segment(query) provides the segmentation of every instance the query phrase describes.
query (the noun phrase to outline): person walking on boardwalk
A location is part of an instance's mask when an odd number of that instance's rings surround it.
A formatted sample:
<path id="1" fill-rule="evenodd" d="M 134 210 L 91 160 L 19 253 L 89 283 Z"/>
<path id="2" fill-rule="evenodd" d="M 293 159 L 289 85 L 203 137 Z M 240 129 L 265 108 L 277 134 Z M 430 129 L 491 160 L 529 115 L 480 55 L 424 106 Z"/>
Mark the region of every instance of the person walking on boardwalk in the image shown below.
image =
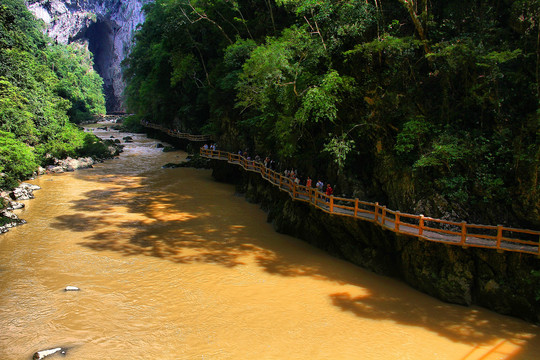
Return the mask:
<path id="1" fill-rule="evenodd" d="M 329 201 L 329 197 L 333 194 L 333 190 L 330 184 L 327 184 L 326 190 L 325 192 L 328 197 L 326 200 L 327 202 Z"/>
<path id="2" fill-rule="evenodd" d="M 323 182 L 320 180 L 318 180 L 316 184 L 317 192 L 316 194 L 317 198 L 322 198 L 323 186 Z"/>
<path id="3" fill-rule="evenodd" d="M 306 183 L 306 187 L 311 188 L 312 184 L 312 181 L 310 177 L 307 177 Z"/>

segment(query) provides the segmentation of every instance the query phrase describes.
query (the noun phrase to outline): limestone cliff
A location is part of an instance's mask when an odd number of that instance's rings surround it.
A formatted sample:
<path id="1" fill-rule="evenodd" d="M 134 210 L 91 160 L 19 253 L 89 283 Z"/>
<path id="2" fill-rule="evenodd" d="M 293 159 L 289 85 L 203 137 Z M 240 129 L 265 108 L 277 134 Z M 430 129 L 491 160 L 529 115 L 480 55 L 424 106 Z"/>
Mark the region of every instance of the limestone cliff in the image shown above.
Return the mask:
<path id="1" fill-rule="evenodd" d="M 143 5 L 153 0 L 28 0 L 27 5 L 29 10 L 38 18 L 43 20 L 46 26 L 45 31 L 51 38 L 59 43 L 67 44 L 73 42 L 79 42 L 85 44 L 94 55 L 95 69 L 104 78 L 107 112 L 116 112 L 124 110 L 123 92 L 125 87 L 121 74 L 121 63 L 131 50 L 133 42 L 133 36 L 138 25 L 144 22 Z"/>

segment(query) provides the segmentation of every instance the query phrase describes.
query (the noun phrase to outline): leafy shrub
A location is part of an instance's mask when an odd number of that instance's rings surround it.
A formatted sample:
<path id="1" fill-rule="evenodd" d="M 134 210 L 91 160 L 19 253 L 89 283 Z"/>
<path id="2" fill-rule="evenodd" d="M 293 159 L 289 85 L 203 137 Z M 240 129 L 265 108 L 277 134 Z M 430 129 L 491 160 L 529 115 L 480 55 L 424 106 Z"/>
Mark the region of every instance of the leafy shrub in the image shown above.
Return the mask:
<path id="1" fill-rule="evenodd" d="M 143 133 L 145 128 L 141 125 L 139 117 L 133 115 L 127 117 L 123 119 L 122 126 L 122 130 L 126 132 Z"/>
<path id="2" fill-rule="evenodd" d="M 0 171 L 4 171 L 4 175 L 0 179 L 0 188 L 11 188 L 16 186 L 18 181 L 31 176 L 38 166 L 38 164 L 34 153 L 29 146 L 16 139 L 14 135 L 4 131 L 0 131 L 0 163 L 1 164 Z"/>
<path id="3" fill-rule="evenodd" d="M 80 151 L 80 156 L 90 156 L 93 158 L 103 159 L 112 157 L 109 151 L 108 146 L 104 143 L 96 136 L 94 134 L 86 133 L 84 139 L 84 143 L 82 148 Z"/>

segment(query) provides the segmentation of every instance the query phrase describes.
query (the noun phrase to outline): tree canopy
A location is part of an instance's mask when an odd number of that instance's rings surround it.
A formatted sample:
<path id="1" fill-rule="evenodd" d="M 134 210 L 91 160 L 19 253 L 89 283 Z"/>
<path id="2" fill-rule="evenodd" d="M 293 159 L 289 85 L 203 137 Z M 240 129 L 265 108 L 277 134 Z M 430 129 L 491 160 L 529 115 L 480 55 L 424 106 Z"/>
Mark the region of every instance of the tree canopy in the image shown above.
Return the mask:
<path id="1" fill-rule="evenodd" d="M 263 0 L 210 1 L 202 0 L 158 0 L 144 8 L 148 18 L 137 34 L 135 48 L 125 63 L 129 105 L 141 118 L 185 131 L 213 133 L 223 148 L 243 148 L 262 155 L 271 154 L 285 166 L 299 168 L 300 173 L 338 183 L 343 192 L 382 201 L 403 211 L 423 211 L 423 199 L 442 199 L 460 218 L 475 221 L 497 221 L 501 218 L 534 226 L 540 225 L 538 171 L 540 158 L 539 137 L 540 0 L 469 1 L 447 0 L 342 0 Z"/>

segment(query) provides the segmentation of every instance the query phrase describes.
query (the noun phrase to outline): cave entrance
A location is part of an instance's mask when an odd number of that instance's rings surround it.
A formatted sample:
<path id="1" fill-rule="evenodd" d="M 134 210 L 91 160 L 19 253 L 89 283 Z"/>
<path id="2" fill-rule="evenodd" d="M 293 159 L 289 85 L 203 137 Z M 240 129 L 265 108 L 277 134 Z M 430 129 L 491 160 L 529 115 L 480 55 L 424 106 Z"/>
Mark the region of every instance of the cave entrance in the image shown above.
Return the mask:
<path id="1" fill-rule="evenodd" d="M 90 25 L 81 37 L 87 40 L 89 50 L 93 53 L 94 61 L 94 68 L 103 79 L 104 83 L 104 92 L 106 100 L 106 109 L 108 113 L 121 110 L 122 105 L 121 101 L 115 93 L 113 77 L 114 77 L 113 65 L 114 53 L 114 38 L 117 25 L 108 20 L 102 19 Z"/>

